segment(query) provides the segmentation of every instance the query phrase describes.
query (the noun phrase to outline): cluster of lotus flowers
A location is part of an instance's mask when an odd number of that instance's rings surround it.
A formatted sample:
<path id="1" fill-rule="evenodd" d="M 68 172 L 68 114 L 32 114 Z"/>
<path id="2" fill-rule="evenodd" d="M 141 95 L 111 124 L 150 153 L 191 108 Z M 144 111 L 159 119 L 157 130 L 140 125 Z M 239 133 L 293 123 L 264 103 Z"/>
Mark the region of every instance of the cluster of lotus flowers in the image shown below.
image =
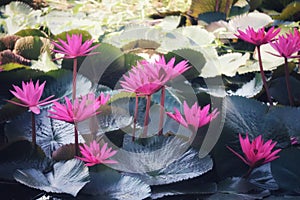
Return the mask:
<path id="1" fill-rule="evenodd" d="M 238 29 L 238 34 L 235 34 L 238 38 L 247 42 L 255 45 L 257 49 L 260 69 L 260 71 L 268 100 L 271 106 L 273 105 L 272 99 L 269 92 L 262 64 L 261 51 L 260 46 L 266 44 L 270 44 L 273 49 L 279 54 L 275 54 L 270 52 L 269 53 L 275 56 L 284 58 L 285 64 L 285 76 L 287 88 L 288 95 L 290 104 L 292 107 L 294 104 L 294 98 L 293 100 L 291 89 L 289 77 L 288 63 L 288 59 L 293 58 L 299 58 L 298 52 L 300 51 L 300 32 L 296 29 L 287 33 L 284 35 L 279 35 L 276 39 L 276 37 L 281 31 L 280 27 L 276 29 L 272 26 L 266 33 L 264 27 L 256 31 L 253 28 L 249 27 L 244 32 Z"/>
<path id="2" fill-rule="evenodd" d="M 35 147 L 36 144 L 35 137 L 34 115 L 40 113 L 40 106 L 52 103 L 52 107 L 49 111 L 49 117 L 55 119 L 74 124 L 76 158 L 85 162 L 87 166 L 92 166 L 98 164 L 113 164 L 118 162 L 111 159 L 118 151 L 110 149 L 106 143 L 101 147 L 94 139 L 89 145 L 85 144 L 79 147 L 78 140 L 78 133 L 76 124 L 100 113 L 99 108 L 109 102 L 110 96 L 102 93 L 97 97 L 92 93 L 76 98 L 76 87 L 77 57 L 93 55 L 98 53 L 91 53 L 98 45 L 92 46 L 93 40 L 88 40 L 82 43 L 82 36 L 75 34 L 71 36 L 67 35 L 67 42 L 59 39 L 59 43 L 53 41 L 53 45 L 57 48 L 52 52 L 64 54 L 64 58 L 73 59 L 73 96 L 72 100 L 67 97 L 64 98 L 65 104 L 58 103 L 58 99 L 52 99 L 54 95 L 42 100 L 41 99 L 46 82 L 40 84 L 38 80 L 35 85 L 31 79 L 29 82 L 22 82 L 22 89 L 18 86 L 12 85 L 15 91 L 11 90 L 11 93 L 20 101 L 6 100 L 19 106 L 28 107 L 31 112 L 33 117 L 32 136 L 32 142 Z M 149 62 L 145 60 L 138 62 L 128 73 L 123 75 L 123 79 L 120 84 L 124 91 L 136 94 L 136 104 L 134 116 L 133 139 L 134 141 L 137 119 L 138 101 L 140 97 L 146 97 L 147 101 L 144 121 L 143 136 L 147 137 L 147 128 L 148 124 L 151 95 L 161 90 L 161 107 L 159 129 L 158 135 L 163 135 L 164 107 L 164 101 L 165 89 L 167 82 L 177 77 L 190 68 L 186 60 L 182 61 L 175 65 L 175 58 L 171 58 L 167 63 L 163 55 L 159 59 L 154 62 Z M 246 163 L 250 167 L 250 171 L 279 157 L 278 154 L 281 149 L 273 150 L 276 144 L 271 140 L 264 142 L 261 135 L 256 138 L 251 142 L 247 135 L 244 140 L 239 134 L 240 145 L 244 154 L 244 158 L 230 147 L 227 148 L 231 151 Z M 218 116 L 219 112 L 215 109 L 210 112 L 211 109 L 209 104 L 202 108 L 196 103 L 190 107 L 184 100 L 183 105 L 183 116 L 178 109 L 174 108 L 174 113 L 168 112 L 166 114 L 196 135 L 198 128 L 207 124 Z M 279 56 L 286 58 L 291 58 L 295 52 L 299 51 L 300 38 L 297 30 L 293 33 L 289 33 L 286 37 L 281 36 L 274 42 L 270 44 L 279 52 Z M 246 32 L 239 31 L 238 37 L 257 46 L 270 42 L 278 34 L 280 30 L 272 28 L 267 32 L 261 29 L 256 32 L 250 27 Z M 80 157 L 77 151 L 78 147 L 82 157 Z"/>

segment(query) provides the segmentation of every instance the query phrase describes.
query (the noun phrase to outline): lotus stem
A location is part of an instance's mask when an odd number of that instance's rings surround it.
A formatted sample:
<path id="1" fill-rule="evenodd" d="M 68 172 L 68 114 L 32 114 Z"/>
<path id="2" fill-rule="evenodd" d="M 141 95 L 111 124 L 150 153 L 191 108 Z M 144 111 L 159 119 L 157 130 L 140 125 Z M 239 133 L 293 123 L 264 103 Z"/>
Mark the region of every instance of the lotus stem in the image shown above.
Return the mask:
<path id="1" fill-rule="evenodd" d="M 261 53 L 260 46 L 257 46 L 258 55 L 258 59 L 259 63 L 260 71 L 262 78 L 263 83 L 266 93 L 268 100 L 270 104 L 270 106 L 273 106 L 273 104 L 269 91 L 268 86 L 266 80 L 265 74 L 263 68 L 261 56 Z"/>
<path id="2" fill-rule="evenodd" d="M 226 3 L 225 11 L 226 17 L 227 17 L 229 13 L 230 5 L 231 1 L 229 0 L 227 0 Z"/>
<path id="3" fill-rule="evenodd" d="M 219 12 L 219 0 L 214 1 L 216 2 L 215 7 L 215 12 Z"/>
<path id="4" fill-rule="evenodd" d="M 151 95 L 147 95 L 146 98 L 147 100 L 146 104 L 146 108 L 144 122 L 143 137 L 147 137 L 148 128 L 149 118 L 150 105 L 151 101 Z"/>
<path id="5" fill-rule="evenodd" d="M 73 76 L 72 91 L 72 100 L 74 103 L 74 101 L 76 97 L 76 85 L 77 69 L 77 58 L 74 58 L 73 63 Z"/>
<path id="6" fill-rule="evenodd" d="M 254 169 L 253 167 L 250 167 L 246 174 L 242 176 L 243 178 L 248 179 L 248 178 L 251 174 Z"/>
<path id="7" fill-rule="evenodd" d="M 164 113 L 165 97 L 165 86 L 163 86 L 161 90 L 160 108 L 160 112 L 159 127 L 159 131 L 158 135 L 163 135 L 163 131 L 164 117 Z"/>
<path id="8" fill-rule="evenodd" d="M 35 115 L 32 111 L 31 113 L 32 127 L 32 145 L 34 149 L 36 146 L 36 128 Z"/>
<path id="9" fill-rule="evenodd" d="M 79 151 L 78 150 L 79 146 L 78 141 L 78 131 L 76 126 L 76 122 L 74 125 L 74 129 L 75 143 L 75 156 L 79 156 Z"/>
<path id="10" fill-rule="evenodd" d="M 134 119 L 134 123 L 132 137 L 132 141 L 135 141 L 135 137 L 136 127 L 138 115 L 138 103 L 139 99 L 137 95 L 136 94 L 135 100 L 135 104 Z"/>
<path id="11" fill-rule="evenodd" d="M 292 95 L 290 82 L 289 73 L 288 62 L 287 58 L 284 58 L 285 62 L 285 78 L 287 90 L 289 99 L 290 106 L 294 106 L 294 102 L 293 95 Z"/>

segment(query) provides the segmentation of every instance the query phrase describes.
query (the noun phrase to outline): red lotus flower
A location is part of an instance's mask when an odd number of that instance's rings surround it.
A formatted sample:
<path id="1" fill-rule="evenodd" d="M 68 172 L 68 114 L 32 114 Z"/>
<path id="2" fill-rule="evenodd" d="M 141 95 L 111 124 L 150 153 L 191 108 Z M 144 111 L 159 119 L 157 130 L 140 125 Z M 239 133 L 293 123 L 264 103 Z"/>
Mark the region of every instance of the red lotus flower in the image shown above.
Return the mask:
<path id="1" fill-rule="evenodd" d="M 240 34 L 235 34 L 238 38 L 250 43 L 254 44 L 254 45 L 258 46 L 269 43 L 269 42 L 273 40 L 276 35 L 280 32 L 280 30 L 279 28 L 275 30 L 274 30 L 275 28 L 274 27 L 270 28 L 266 33 L 263 27 L 257 31 L 256 31 L 251 27 L 247 27 L 249 28 L 245 30 L 245 32 L 238 30 L 238 33 Z"/>
<path id="2" fill-rule="evenodd" d="M 121 85 L 125 91 L 129 92 L 133 92 L 137 94 L 137 96 L 145 96 L 150 95 L 156 92 L 164 86 L 168 81 L 172 79 L 189 69 L 188 64 L 187 66 L 187 61 L 182 61 L 174 66 L 175 58 L 172 58 L 167 64 L 164 57 L 165 56 L 161 56 L 159 60 L 153 63 L 151 63 L 145 60 L 138 62 L 137 66 L 134 67 L 129 71 L 128 76 L 123 75 L 124 81 L 121 81 Z"/>
<path id="3" fill-rule="evenodd" d="M 61 44 L 52 41 L 52 44 L 58 49 L 53 49 L 52 51 L 56 53 L 60 53 L 65 55 L 64 58 L 75 58 L 83 56 L 94 55 L 90 53 L 90 52 L 99 46 L 99 44 L 92 46 L 93 40 L 86 40 L 82 45 L 82 36 L 81 34 L 77 35 L 78 34 L 72 34 L 70 37 L 67 33 L 67 42 L 61 39 L 58 39 L 58 40 Z"/>
<path id="4" fill-rule="evenodd" d="M 108 159 L 109 158 L 115 155 L 117 152 L 116 150 L 112 150 L 112 148 L 108 148 L 107 150 L 107 143 L 106 143 L 100 148 L 99 144 L 94 140 L 90 143 L 90 146 L 83 144 L 83 146 L 79 146 L 80 150 L 81 153 L 83 157 L 75 157 L 77 158 L 85 162 L 86 162 L 85 166 L 93 166 L 97 164 L 114 164 L 118 163 L 117 161 Z"/>
<path id="5" fill-rule="evenodd" d="M 7 100 L 8 102 L 21 106 L 25 107 L 29 107 L 29 108 L 33 113 L 38 114 L 40 113 L 40 109 L 39 106 L 41 106 L 55 102 L 57 99 L 52 100 L 48 101 L 55 96 L 53 95 L 52 95 L 43 100 L 40 101 L 46 82 L 45 80 L 40 86 L 39 84 L 39 80 L 37 81 L 35 85 L 34 84 L 32 80 L 28 81 L 30 82 L 26 82 L 22 81 L 22 90 L 20 87 L 13 85 L 15 91 L 10 90 L 10 91 L 15 97 L 21 101 L 21 103 L 15 102 L 16 101 Z"/>
<path id="6" fill-rule="evenodd" d="M 274 42 L 271 42 L 270 45 L 277 51 L 279 55 L 271 53 L 272 55 L 285 58 L 291 58 L 300 57 L 298 56 L 293 56 L 293 54 L 298 53 L 296 52 L 300 51 L 300 35 L 297 29 L 294 29 L 294 32 L 290 32 L 285 35 L 287 36 L 284 36 L 282 35 L 277 38 L 279 39 Z"/>
<path id="7" fill-rule="evenodd" d="M 52 108 L 53 110 L 48 111 L 51 115 L 48 117 L 55 119 L 56 119 L 74 124 L 75 123 L 83 121 L 89 118 L 98 114 L 99 114 L 99 110 L 100 106 L 106 103 L 109 97 L 109 96 L 105 97 L 102 93 L 99 98 L 95 98 L 95 94 L 87 94 L 89 95 L 82 96 L 81 99 L 77 98 L 75 100 L 73 104 L 71 102 L 69 98 L 65 96 L 66 105 L 61 104 L 57 102 L 55 102 Z"/>
<path id="8" fill-rule="evenodd" d="M 182 125 L 187 128 L 190 128 L 193 133 L 196 133 L 198 129 L 199 128 L 207 124 L 211 121 L 216 118 L 219 113 L 215 108 L 209 115 L 210 105 L 210 104 L 207 105 L 202 109 L 198 106 L 197 101 L 190 109 L 186 102 L 185 100 L 184 102 L 183 108 L 184 112 L 184 118 L 181 114 L 178 109 L 174 108 L 175 114 L 168 112 L 167 111 L 167 115 Z"/>
<path id="9" fill-rule="evenodd" d="M 272 140 L 268 140 L 268 141 L 264 143 L 264 142 L 261 135 L 260 135 L 253 140 L 251 144 L 248 137 L 248 134 L 246 134 L 246 138 L 244 140 L 241 135 L 240 133 L 239 135 L 240 145 L 241 145 L 243 153 L 244 153 L 245 157 L 242 156 L 235 151 L 229 147 L 227 145 L 227 148 L 240 158 L 243 162 L 250 166 L 250 170 L 251 169 L 255 168 L 272 161 L 278 158 L 279 156 L 275 155 L 278 154 L 281 150 L 282 149 L 278 149 L 272 152 L 273 149 L 277 143 L 278 142 L 272 142 Z"/>

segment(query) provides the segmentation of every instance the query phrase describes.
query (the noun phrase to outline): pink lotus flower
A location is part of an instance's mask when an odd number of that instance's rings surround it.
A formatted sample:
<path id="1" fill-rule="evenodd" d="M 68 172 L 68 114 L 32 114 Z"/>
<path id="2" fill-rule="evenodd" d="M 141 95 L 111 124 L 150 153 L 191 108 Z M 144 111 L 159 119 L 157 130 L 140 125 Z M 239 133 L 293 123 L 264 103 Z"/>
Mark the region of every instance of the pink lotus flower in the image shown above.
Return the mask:
<path id="1" fill-rule="evenodd" d="M 93 42 L 93 40 L 86 40 L 82 45 L 82 34 L 76 35 L 78 34 L 72 34 L 70 37 L 67 33 L 67 42 L 61 39 L 58 39 L 58 41 L 62 44 L 59 44 L 53 41 L 52 43 L 57 49 L 58 50 L 54 49 L 52 51 L 56 53 L 60 53 L 65 55 L 64 58 L 75 58 L 83 56 L 93 55 L 94 54 L 89 54 L 90 52 L 99 46 L 99 44 L 94 46 L 91 46 Z"/>
<path id="2" fill-rule="evenodd" d="M 235 34 L 238 38 L 250 43 L 254 44 L 254 45 L 258 46 L 269 43 L 269 42 L 273 40 L 276 35 L 280 32 L 280 30 L 279 28 L 274 31 L 275 28 L 274 27 L 270 28 L 266 33 L 263 27 L 257 31 L 255 31 L 252 27 L 248 27 L 245 31 L 245 32 L 238 30 L 238 33 L 240 34 Z"/>
<path id="3" fill-rule="evenodd" d="M 184 103 L 183 107 L 184 113 L 184 118 L 181 114 L 178 109 L 174 108 L 175 113 L 173 114 L 167 111 L 167 115 L 182 125 L 187 128 L 190 128 L 193 133 L 196 133 L 198 129 L 199 128 L 207 124 L 211 121 L 216 118 L 219 113 L 218 111 L 217 113 L 217 109 L 213 110 L 209 115 L 210 105 L 210 104 L 207 105 L 202 109 L 198 106 L 197 101 L 190 109 L 186 102 L 185 100 Z"/>
<path id="4" fill-rule="evenodd" d="M 134 67 L 129 71 L 128 76 L 123 75 L 124 81 L 121 81 L 121 85 L 125 91 L 129 92 L 133 92 L 137 94 L 137 96 L 145 96 L 150 95 L 156 92 L 160 89 L 170 80 L 174 78 L 189 69 L 188 64 L 187 66 L 188 61 L 182 61 L 174 66 L 175 58 L 172 58 L 167 64 L 164 57 L 165 56 L 161 56 L 159 60 L 153 63 L 149 63 L 148 61 L 144 60 L 140 62 Z"/>
<path id="5" fill-rule="evenodd" d="M 40 101 L 46 82 L 45 80 L 40 86 L 39 84 L 39 80 L 37 81 L 35 85 L 34 84 L 32 80 L 28 81 L 30 82 L 26 82 L 22 81 L 22 90 L 20 87 L 13 85 L 15 91 L 10 90 L 10 91 L 15 97 L 21 101 L 21 103 L 15 102 L 16 101 L 7 100 L 8 102 L 21 106 L 25 107 L 29 107 L 29 110 L 36 114 L 40 114 L 40 110 L 39 106 L 41 106 L 55 102 L 58 99 L 48 101 L 55 96 L 53 95 L 52 95 L 43 100 Z"/>
<path id="6" fill-rule="evenodd" d="M 97 111 L 100 107 L 101 105 L 105 104 L 108 100 L 109 96 L 104 97 L 104 93 L 99 96 L 101 97 L 95 98 L 95 95 L 91 93 L 91 94 L 86 95 L 81 97 L 81 99 L 77 98 L 75 100 L 73 104 L 72 104 L 70 99 L 67 97 L 65 97 L 66 105 L 63 105 L 57 102 L 54 103 L 53 108 L 52 106 L 53 111 L 50 110 L 49 113 L 53 115 L 48 116 L 51 118 L 56 119 L 74 124 L 85 120 L 89 118 L 98 114 L 99 114 L 99 111 Z"/>
<path id="7" fill-rule="evenodd" d="M 294 29 L 294 33 L 290 32 L 285 35 L 287 36 L 284 36 L 282 35 L 277 38 L 279 39 L 274 42 L 271 42 L 270 45 L 277 51 L 279 55 L 271 53 L 272 55 L 285 58 L 291 58 L 300 57 L 298 56 L 293 56 L 293 54 L 298 53 L 296 52 L 300 51 L 300 35 L 297 29 Z"/>
<path id="8" fill-rule="evenodd" d="M 83 144 L 83 146 L 79 146 L 80 150 L 81 153 L 83 157 L 75 157 L 77 158 L 85 162 L 86 162 L 85 166 L 93 166 L 97 164 L 114 164 L 118 163 L 117 161 L 108 159 L 109 158 L 115 155 L 117 152 L 116 150 L 112 150 L 112 148 L 108 148 L 107 150 L 107 143 L 104 144 L 100 150 L 100 148 L 99 144 L 94 140 L 90 143 L 90 146 Z"/>
<path id="9" fill-rule="evenodd" d="M 240 158 L 243 162 L 250 166 L 250 169 L 253 169 L 267 163 L 279 158 L 280 157 L 275 154 L 278 154 L 281 150 L 282 149 L 278 149 L 272 152 L 273 149 L 277 143 L 278 142 L 272 142 L 272 140 L 268 140 L 268 141 L 264 143 L 264 142 L 261 135 L 260 135 L 253 140 L 251 144 L 250 142 L 247 134 L 245 139 L 242 138 L 241 134 L 239 134 L 240 145 L 241 145 L 243 153 L 244 153 L 245 157 L 242 156 L 235 151 L 229 147 L 227 145 L 227 148 Z"/>

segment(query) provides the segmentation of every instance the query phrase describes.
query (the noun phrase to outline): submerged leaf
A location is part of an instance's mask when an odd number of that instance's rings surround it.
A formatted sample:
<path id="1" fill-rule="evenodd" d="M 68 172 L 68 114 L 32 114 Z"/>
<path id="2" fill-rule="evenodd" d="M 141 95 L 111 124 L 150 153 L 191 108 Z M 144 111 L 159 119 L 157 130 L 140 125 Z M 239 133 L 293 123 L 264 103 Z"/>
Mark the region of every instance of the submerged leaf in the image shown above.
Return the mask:
<path id="1" fill-rule="evenodd" d="M 66 193 L 71 195 L 76 196 L 77 194 L 82 188 L 85 185 L 89 182 L 89 175 L 88 168 L 80 161 L 76 159 L 73 159 L 68 161 L 55 163 L 53 167 L 53 171 L 49 172 L 45 174 L 41 171 L 37 169 L 31 168 L 32 169 L 17 170 L 15 174 L 14 173 L 14 178 L 19 182 L 25 185 L 33 188 L 42 190 L 47 192 L 58 193 Z"/>

